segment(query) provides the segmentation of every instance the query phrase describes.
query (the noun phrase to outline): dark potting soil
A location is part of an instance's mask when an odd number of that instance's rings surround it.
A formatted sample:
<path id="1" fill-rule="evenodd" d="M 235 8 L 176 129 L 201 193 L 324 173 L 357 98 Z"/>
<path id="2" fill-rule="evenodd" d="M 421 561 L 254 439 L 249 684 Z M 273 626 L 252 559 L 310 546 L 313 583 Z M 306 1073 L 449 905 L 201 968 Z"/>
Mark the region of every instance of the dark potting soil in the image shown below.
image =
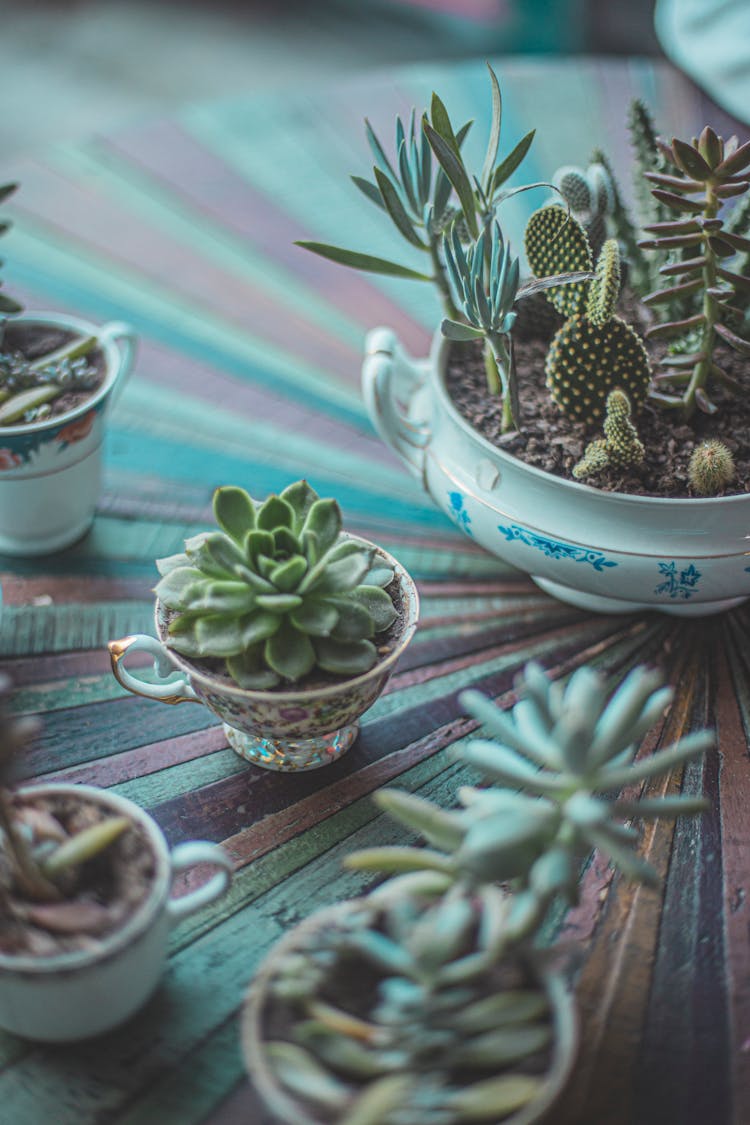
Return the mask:
<path id="1" fill-rule="evenodd" d="M 447 390 L 457 410 L 484 438 L 526 463 L 557 476 L 573 480 L 572 469 L 581 458 L 589 441 L 602 436 L 601 424 L 587 427 L 566 417 L 555 404 L 545 385 L 545 363 L 550 337 L 561 320 L 549 306 L 553 316 L 547 319 L 545 336 L 541 337 L 527 320 L 520 323 L 521 332 L 514 336 L 521 419 L 520 431 L 503 436 L 501 432 L 501 402 L 487 392 L 481 344 L 453 344 L 447 374 Z M 679 420 L 677 410 L 663 410 L 647 401 L 634 421 L 646 452 L 644 463 L 635 470 L 609 470 L 583 482 L 603 490 L 669 498 L 687 498 L 695 496 L 688 479 L 688 462 L 696 445 L 710 437 L 723 441 L 735 456 L 736 478 L 720 496 L 750 492 L 750 395 L 733 395 L 721 387 L 711 386 L 711 397 L 719 409 L 712 417 L 697 411 L 689 424 Z M 747 383 L 747 361 L 722 344 L 716 350 L 717 363 L 738 382 Z M 626 293 L 618 313 L 642 335 L 646 311 Z M 667 349 L 646 342 L 653 370 Z"/>
<path id="2" fill-rule="evenodd" d="M 26 324 L 9 322 L 5 327 L 2 350 L 6 352 L 19 352 L 28 360 L 33 361 L 51 353 L 77 339 L 77 333 L 52 325 Z M 104 351 L 96 347 L 86 356 L 87 364 L 96 372 L 94 384 L 87 389 L 64 391 L 49 403 L 50 413 L 46 417 L 58 417 L 71 411 L 84 404 L 98 391 L 106 375 L 106 363 Z"/>
<path id="3" fill-rule="evenodd" d="M 13 885 L 11 870 L 6 857 L 0 852 L 0 951 L 5 954 L 47 957 L 84 950 L 95 950 L 103 937 L 122 927 L 148 895 L 155 877 L 155 857 L 148 840 L 140 826 L 132 824 L 111 846 L 60 878 L 65 900 L 61 903 L 31 902 L 21 897 Z M 13 798 L 13 805 L 33 828 L 36 817 L 46 822 L 51 815 L 69 835 L 116 815 L 110 809 L 80 798 L 60 794 L 35 797 Z"/>

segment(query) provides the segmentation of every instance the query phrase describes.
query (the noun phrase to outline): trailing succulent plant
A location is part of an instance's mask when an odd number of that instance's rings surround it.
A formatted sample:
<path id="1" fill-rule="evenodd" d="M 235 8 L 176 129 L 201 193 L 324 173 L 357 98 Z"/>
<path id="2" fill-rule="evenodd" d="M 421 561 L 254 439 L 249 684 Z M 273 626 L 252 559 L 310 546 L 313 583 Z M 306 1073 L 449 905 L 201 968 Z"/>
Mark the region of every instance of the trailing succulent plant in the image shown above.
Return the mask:
<path id="1" fill-rule="evenodd" d="M 604 438 L 595 440 L 587 445 L 583 458 L 573 467 L 573 475 L 577 480 L 595 476 L 608 469 L 620 470 L 637 468 L 644 461 L 645 449 L 631 420 L 631 409 L 629 400 L 623 391 L 616 389 L 607 396 L 604 424 Z"/>
<path id="2" fill-rule="evenodd" d="M 691 486 L 696 493 L 703 496 L 715 495 L 725 489 L 734 480 L 736 473 L 734 458 L 729 448 L 720 440 L 710 439 L 702 442 L 694 449 L 689 462 L 688 475 Z"/>
<path id="3" fill-rule="evenodd" d="M 109 847 L 132 827 L 127 817 L 110 816 L 76 830 L 42 805 L 14 799 L 11 780 L 14 759 L 24 752 L 41 727 L 33 717 L 15 717 L 9 712 L 10 680 L 0 674 L 0 911 L 0 944 L 6 949 L 17 943 L 20 949 L 43 947 L 53 939 L 43 935 L 96 934 L 113 924 L 112 912 L 107 906 L 85 897 L 76 902 L 81 868 Z M 14 937 L 15 930 L 24 931 L 29 927 L 35 932 L 35 939 Z"/>
<path id="4" fill-rule="evenodd" d="M 154 591 L 162 604 L 171 614 L 166 639 L 172 650 L 195 660 L 223 659 L 228 675 L 243 688 L 262 690 L 301 680 L 315 670 L 351 677 L 368 671 L 377 661 L 376 637 L 395 621 L 397 613 L 385 588 L 393 578 L 393 570 L 376 562 L 375 549 L 342 533 L 342 514 L 335 499 L 323 499 L 302 479 L 260 503 L 239 487 L 221 487 L 214 494 L 213 509 L 220 530 L 202 533 L 186 541 L 184 552 L 156 562 L 162 577 Z"/>
<path id="5" fill-rule="evenodd" d="M 482 782 L 458 788 L 459 808 L 445 809 L 419 796 L 391 789 L 376 794 L 377 804 L 427 844 L 372 848 L 349 856 L 347 867 L 388 874 L 387 880 L 325 928 L 309 928 L 305 939 L 276 963 L 269 987 L 276 1001 L 287 1007 L 292 1027 L 289 1039 L 266 1043 L 265 1053 L 278 1081 L 290 1093 L 313 1105 L 321 1119 L 341 1125 L 439 1125 L 501 1120 L 535 1100 L 545 1080 L 538 1063 L 551 1048 L 552 1024 L 539 932 L 557 902 L 576 902 L 581 862 L 593 847 L 604 851 L 624 877 L 653 884 L 657 874 L 638 852 L 639 834 L 630 821 L 700 812 L 706 802 L 692 796 L 638 796 L 644 782 L 664 776 L 702 753 L 714 740 L 709 732 L 696 733 L 646 758 L 636 757 L 641 739 L 662 714 L 672 695 L 655 673 L 637 667 L 611 695 L 605 680 L 587 667 L 576 671 L 565 686 L 550 682 L 537 665 L 529 664 L 519 685 L 520 699 L 508 715 L 476 691 L 462 694 L 462 705 L 482 723 L 489 737 L 472 739 L 457 754 Z M 340 984 L 345 978 L 360 982 L 349 996 Z"/>
<path id="6" fill-rule="evenodd" d="M 719 339 L 744 356 L 750 356 L 750 342 L 737 335 L 726 323 L 733 315 L 742 318 L 744 312 L 732 305 L 737 290 L 750 291 L 750 279 L 728 267 L 725 261 L 750 250 L 750 239 L 729 230 L 719 212 L 725 200 L 746 194 L 750 188 L 750 142 L 738 147 L 736 136 L 726 142 L 707 125 L 700 137 L 690 143 L 674 138 L 671 145 L 659 143 L 669 171 L 645 173 L 654 197 L 671 211 L 670 219 L 645 227 L 653 237 L 640 243 L 642 249 L 689 251 L 690 257 L 661 267 L 660 274 L 669 279 L 666 286 L 644 297 L 644 304 L 658 309 L 677 298 L 689 300 L 694 307 L 689 315 L 678 320 L 668 317 L 647 331 L 650 338 L 669 339 L 693 332 L 696 346 L 687 354 L 668 356 L 662 380 L 682 393 L 660 394 L 655 396 L 662 406 L 677 406 L 687 418 L 697 407 L 709 415 L 717 410 L 707 392 L 714 381 L 732 387 L 733 381 L 718 364 L 713 350 Z"/>
<path id="7" fill-rule="evenodd" d="M 550 342 L 546 363 L 547 386 L 560 409 L 573 419 L 589 423 L 603 419 L 608 393 L 617 388 L 625 391 L 632 406 L 637 410 L 646 398 L 650 382 L 650 366 L 644 346 L 634 329 L 615 313 L 620 284 L 620 264 L 618 244 L 613 238 L 605 242 L 598 259 L 594 278 L 578 290 L 573 286 L 567 287 L 562 298 L 553 291 L 547 292 L 551 300 L 564 304 L 568 317 Z M 584 248 L 585 233 L 572 217 L 567 224 L 576 223 L 575 234 L 563 229 L 563 238 L 553 241 L 560 262 L 566 252 L 578 260 Z M 541 212 L 531 216 L 532 237 L 527 239 L 527 249 L 532 268 L 536 268 L 537 237 L 542 227 L 566 219 L 565 213 L 554 207 L 545 210 L 559 213 L 559 219 L 544 216 L 541 223 L 533 221 Z"/>
<path id="8" fill-rule="evenodd" d="M 297 244 L 328 259 L 356 269 L 408 279 L 432 282 L 437 287 L 446 317 L 458 318 L 441 252 L 443 233 L 452 223 L 466 241 L 476 240 L 493 218 L 501 201 L 536 184 L 508 190 L 504 185 L 521 164 L 533 140 L 534 131 L 527 133 L 505 157 L 500 157 L 502 98 L 495 72 L 488 66 L 492 90 L 492 121 L 481 174 L 470 174 L 461 151 L 472 122 L 468 122 L 455 130 L 443 101 L 433 92 L 429 114 L 424 112 L 418 129 L 414 112 L 407 130 L 400 116 L 396 120 L 396 156 L 391 162 L 370 124 L 366 122 L 367 139 L 375 159 L 372 180 L 352 176 L 354 183 L 373 204 L 386 213 L 401 236 L 429 259 L 428 273 L 392 261 L 319 242 L 301 241 Z"/>

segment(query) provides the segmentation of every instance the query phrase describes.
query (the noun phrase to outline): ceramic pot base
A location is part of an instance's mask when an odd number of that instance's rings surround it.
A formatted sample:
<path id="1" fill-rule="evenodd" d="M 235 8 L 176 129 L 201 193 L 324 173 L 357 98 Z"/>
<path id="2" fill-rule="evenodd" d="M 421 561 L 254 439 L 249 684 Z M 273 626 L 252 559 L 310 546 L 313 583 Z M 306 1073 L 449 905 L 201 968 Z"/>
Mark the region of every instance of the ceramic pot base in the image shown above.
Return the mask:
<path id="1" fill-rule="evenodd" d="M 711 602 L 691 603 L 687 602 L 671 605 L 655 605 L 594 595 L 568 587 L 545 578 L 531 575 L 536 585 L 546 593 L 560 601 L 591 612 L 610 614 L 627 614 L 651 610 L 673 616 L 688 617 L 702 617 L 724 612 L 746 602 L 746 597 L 721 599 Z"/>
<path id="2" fill-rule="evenodd" d="M 230 746 L 243 759 L 262 768 L 279 772 L 299 772 L 315 770 L 330 764 L 338 759 L 351 747 L 358 733 L 359 723 L 355 722 L 329 734 L 306 739 L 294 740 L 255 737 L 224 723 L 223 728 Z"/>

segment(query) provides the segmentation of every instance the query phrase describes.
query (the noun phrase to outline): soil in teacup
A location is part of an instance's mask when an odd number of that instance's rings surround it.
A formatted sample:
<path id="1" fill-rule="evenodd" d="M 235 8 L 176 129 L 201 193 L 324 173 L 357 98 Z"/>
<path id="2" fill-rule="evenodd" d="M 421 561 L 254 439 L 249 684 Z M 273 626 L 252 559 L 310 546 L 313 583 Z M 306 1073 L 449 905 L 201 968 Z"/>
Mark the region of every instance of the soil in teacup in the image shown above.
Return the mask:
<path id="1" fill-rule="evenodd" d="M 0 350 L 4 352 L 19 352 L 28 360 L 33 361 L 50 354 L 78 339 L 80 334 L 54 325 L 18 323 L 10 321 L 6 325 Z M 49 403 L 50 410 L 46 418 L 54 418 L 71 411 L 84 404 L 99 390 L 106 376 L 106 360 L 104 350 L 96 348 L 86 355 L 87 365 L 96 372 L 91 386 L 84 390 L 65 390 Z"/>
<path id="2" fill-rule="evenodd" d="M 523 462 L 560 477 L 573 481 L 572 469 L 581 458 L 589 441 L 602 436 L 601 424 L 590 427 L 570 420 L 558 409 L 545 385 L 545 360 L 556 314 L 551 310 L 551 332 L 543 338 L 535 334 L 527 323 L 514 341 L 521 413 L 520 431 L 503 436 L 501 429 L 501 402 L 488 394 L 481 348 L 477 343 L 453 345 L 447 374 L 447 390 L 457 410 L 483 437 Z M 750 492 L 750 395 L 731 394 L 722 387 L 711 387 L 711 397 L 719 409 L 712 417 L 697 411 L 689 424 L 680 421 L 676 410 L 663 410 L 647 401 L 634 421 L 646 452 L 645 462 L 637 470 L 611 470 L 585 482 L 602 490 L 676 499 L 694 497 L 688 478 L 688 462 L 697 443 L 712 437 L 725 442 L 735 457 L 736 479 L 720 496 Z M 740 384 L 747 380 L 747 361 L 723 344 L 716 349 L 717 363 Z M 642 335 L 645 322 L 641 307 L 631 294 L 624 293 L 618 313 Z M 653 370 L 666 348 L 646 342 Z"/>
<path id="3" fill-rule="evenodd" d="M 0 851 L 0 950 L 3 954 L 48 957 L 79 951 L 95 951 L 105 937 L 123 926 L 149 894 L 155 875 L 155 856 L 147 838 L 140 825 L 132 824 L 112 845 L 68 874 L 64 900 L 52 903 L 31 902 L 21 899 L 13 889 L 7 857 Z M 14 806 L 32 819 L 53 817 L 70 835 L 115 815 L 110 808 L 66 794 L 45 794 L 34 798 L 13 796 Z"/>

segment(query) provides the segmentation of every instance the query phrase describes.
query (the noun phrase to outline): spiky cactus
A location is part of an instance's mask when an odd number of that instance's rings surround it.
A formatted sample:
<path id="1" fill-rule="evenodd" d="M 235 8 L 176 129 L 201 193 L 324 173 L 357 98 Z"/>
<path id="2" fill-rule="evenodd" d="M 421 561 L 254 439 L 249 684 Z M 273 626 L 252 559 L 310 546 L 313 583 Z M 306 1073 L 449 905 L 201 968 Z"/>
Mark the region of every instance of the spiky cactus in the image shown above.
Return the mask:
<path id="1" fill-rule="evenodd" d="M 526 254 L 533 273 L 537 279 L 573 271 L 590 271 L 592 267 L 592 255 L 586 234 L 581 224 L 560 205 L 554 204 L 542 208 L 532 214 L 526 226 L 524 238 Z M 559 312 L 568 317 L 580 312 L 586 297 L 587 287 L 584 281 L 562 287 L 555 286 L 547 290 L 545 294 Z"/>
<path id="2" fill-rule="evenodd" d="M 698 495 L 715 495 L 723 490 L 734 480 L 736 473 L 733 455 L 725 443 L 715 438 L 701 442 L 694 450 L 689 461 L 688 474 L 690 484 Z"/>
<path id="3" fill-rule="evenodd" d="M 619 469 L 634 468 L 644 462 L 645 450 L 638 436 L 637 430 L 630 419 L 631 409 L 629 401 L 625 393 L 618 389 L 609 393 L 607 399 L 604 426 L 605 439 L 598 439 L 588 444 L 584 456 L 573 469 L 573 476 L 577 479 L 584 479 L 596 475 L 609 468 Z"/>
<path id="4" fill-rule="evenodd" d="M 654 397 L 662 406 L 679 408 L 686 419 L 698 408 L 709 414 L 717 410 L 708 393 L 713 380 L 731 385 L 731 381 L 715 361 L 714 348 L 719 339 L 744 356 L 750 355 L 750 343 L 728 328 L 726 321 L 735 311 L 731 303 L 737 288 L 748 289 L 749 279 L 727 267 L 725 260 L 750 250 L 750 240 L 725 228 L 724 220 L 718 213 L 725 199 L 744 195 L 750 187 L 750 142 L 738 147 L 736 136 L 725 142 L 707 125 L 699 138 L 690 143 L 674 138 L 670 147 L 662 143 L 661 149 L 670 167 L 669 173 L 646 172 L 653 196 L 671 212 L 671 219 L 644 228 L 654 236 L 640 243 L 642 249 L 690 251 L 690 258 L 660 268 L 660 274 L 670 279 L 667 285 L 644 298 L 644 304 L 653 307 L 669 306 L 675 297 L 688 298 L 695 302 L 693 314 L 680 320 L 667 319 L 649 329 L 647 336 L 657 339 L 672 339 L 692 330 L 698 333 L 696 347 L 688 354 L 671 356 L 663 376 L 682 389 L 681 395 L 660 393 Z"/>
<path id="5" fill-rule="evenodd" d="M 555 401 L 565 414 L 576 420 L 590 423 L 603 419 L 608 394 L 614 389 L 621 388 L 625 391 L 633 407 L 639 408 L 649 390 L 650 374 L 649 361 L 643 344 L 633 329 L 613 312 L 619 291 L 619 253 L 616 240 L 605 241 L 597 266 L 596 275 L 589 288 L 584 311 L 570 316 L 555 334 L 549 348 L 546 363 L 547 385 Z"/>
<path id="6" fill-rule="evenodd" d="M 459 751 L 460 760 L 478 773 L 483 784 L 458 789 L 459 808 L 446 810 L 419 796 L 390 789 L 375 795 L 379 805 L 428 845 L 380 847 L 353 854 L 346 862 L 350 868 L 388 873 L 390 879 L 324 927 L 306 927 L 305 936 L 275 966 L 269 982 L 273 997 L 286 1008 L 292 1037 L 271 1042 L 263 1049 L 279 1083 L 329 1122 L 369 1125 L 444 1125 L 499 1120 L 532 1101 L 544 1080 L 528 1063 L 551 1043 L 550 1000 L 535 965 L 534 942 L 554 903 L 576 901 L 581 861 L 594 846 L 603 850 L 624 877 L 653 884 L 656 873 L 638 853 L 638 833 L 629 821 L 699 812 L 706 802 L 690 796 L 618 797 L 698 756 L 714 739 L 703 731 L 645 758 L 636 758 L 641 739 L 663 712 L 671 696 L 656 674 L 639 667 L 611 694 L 601 677 L 586 667 L 575 672 L 564 689 L 531 664 L 519 685 L 520 700 L 508 715 L 476 691 L 463 693 L 461 703 L 483 724 L 490 738 L 475 738 Z M 368 989 L 343 994 L 339 982 L 345 973 L 350 980 L 375 979 Z"/>
<path id="7" fill-rule="evenodd" d="M 217 488 L 212 505 L 220 530 L 201 534 L 185 542 L 185 552 L 157 562 L 162 578 L 154 590 L 161 603 L 172 613 L 167 640 L 172 649 L 192 659 L 222 658 L 228 673 L 241 687 L 263 690 L 302 679 L 317 668 L 337 675 L 355 675 L 368 671 L 376 662 L 377 652 L 373 637 L 389 628 L 397 614 L 385 587 L 394 576 L 388 567 L 373 567 L 374 549 L 343 535 L 340 507 L 334 499 L 321 499 L 305 481 L 298 481 L 259 504 L 238 487 Z"/>
<path id="8" fill-rule="evenodd" d="M 573 216 L 580 222 L 587 236 L 593 257 L 597 257 L 607 236 L 607 223 L 612 215 L 615 204 L 615 190 L 610 171 L 601 161 L 592 161 L 586 169 L 571 165 L 561 166 L 554 174 L 552 180 Z"/>

